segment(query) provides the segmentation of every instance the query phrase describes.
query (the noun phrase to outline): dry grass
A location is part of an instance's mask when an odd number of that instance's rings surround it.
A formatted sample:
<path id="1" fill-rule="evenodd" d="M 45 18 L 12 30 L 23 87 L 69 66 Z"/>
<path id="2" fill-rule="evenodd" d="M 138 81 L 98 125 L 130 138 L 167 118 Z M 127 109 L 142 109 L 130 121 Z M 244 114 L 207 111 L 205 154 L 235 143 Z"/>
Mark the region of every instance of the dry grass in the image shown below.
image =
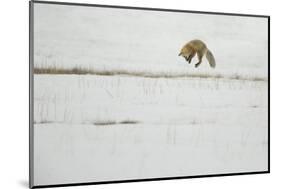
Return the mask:
<path id="1" fill-rule="evenodd" d="M 36 124 L 51 124 L 55 122 L 48 120 L 42 120 L 38 121 L 34 120 L 33 123 Z"/>
<path id="2" fill-rule="evenodd" d="M 117 70 L 98 70 L 82 68 L 62 68 L 52 67 L 49 67 L 45 68 L 34 68 L 33 71 L 34 74 L 62 74 L 83 75 L 97 75 L 108 76 L 123 75 L 139 77 L 152 78 L 203 78 L 222 79 L 220 78 L 226 79 L 237 80 L 258 81 L 267 81 L 267 78 L 259 77 L 247 77 L 236 74 L 229 76 L 224 76 L 220 74 L 216 74 L 198 73 L 180 73 L 158 72 L 151 72 L 139 71 L 121 70 L 123 69 Z"/>
<path id="3" fill-rule="evenodd" d="M 109 125 L 114 125 L 118 123 L 114 121 L 96 121 L 98 122 L 93 122 L 94 125 L 102 126 Z"/>
<path id="4" fill-rule="evenodd" d="M 134 120 L 128 120 L 118 121 L 120 122 L 116 121 L 109 120 L 106 120 L 102 121 L 94 121 L 89 123 L 97 126 L 117 125 L 118 124 L 137 124 L 141 122 Z M 63 123 L 61 122 L 52 121 L 48 120 L 44 120 L 36 121 L 34 120 L 33 124 L 48 124 L 59 123 Z M 86 123 L 82 123 L 85 124 L 89 124 L 88 122 Z"/>
<path id="5" fill-rule="evenodd" d="M 138 121 L 130 120 L 127 120 L 119 122 L 119 124 L 135 124 L 140 123 Z"/>
<path id="6" fill-rule="evenodd" d="M 118 122 L 116 121 L 107 120 L 105 121 L 96 121 L 91 124 L 93 124 L 97 126 L 104 126 L 109 125 L 124 124 L 136 124 L 140 122 L 133 120 L 126 120 Z"/>

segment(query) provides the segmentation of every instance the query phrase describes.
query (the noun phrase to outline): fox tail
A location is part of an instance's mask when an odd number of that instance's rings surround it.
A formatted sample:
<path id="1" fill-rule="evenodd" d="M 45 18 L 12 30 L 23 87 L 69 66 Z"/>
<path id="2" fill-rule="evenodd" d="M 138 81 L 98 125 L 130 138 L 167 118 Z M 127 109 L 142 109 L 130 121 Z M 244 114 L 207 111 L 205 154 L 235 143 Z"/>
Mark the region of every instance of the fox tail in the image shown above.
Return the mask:
<path id="1" fill-rule="evenodd" d="M 214 68 L 216 67 L 216 64 L 215 59 L 213 55 L 209 49 L 208 49 L 206 53 L 206 57 L 211 67 Z"/>

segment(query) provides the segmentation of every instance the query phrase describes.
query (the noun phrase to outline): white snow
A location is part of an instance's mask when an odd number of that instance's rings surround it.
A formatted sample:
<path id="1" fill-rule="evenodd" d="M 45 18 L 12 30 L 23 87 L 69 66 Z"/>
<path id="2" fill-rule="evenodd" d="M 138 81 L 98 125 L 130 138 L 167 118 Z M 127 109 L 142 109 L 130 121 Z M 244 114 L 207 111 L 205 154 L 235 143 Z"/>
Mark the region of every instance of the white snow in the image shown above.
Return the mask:
<path id="1" fill-rule="evenodd" d="M 168 78 L 150 78 L 130 76 L 66 75 L 34 75 L 34 185 L 42 185 L 136 179 L 245 172 L 266 171 L 268 159 L 268 122 L 267 39 L 267 20 L 262 18 L 209 15 L 85 7 L 35 4 L 35 67 L 55 67 L 68 68 L 79 67 L 89 69 L 141 71 L 152 73 L 167 73 L 172 74 L 186 73 L 210 75 L 211 78 L 190 77 Z M 217 69 L 211 69 L 205 60 L 198 69 L 194 68 L 195 59 L 190 66 L 177 54 L 184 43 L 195 38 L 199 38 L 206 42 L 217 60 Z M 227 79 L 236 74 L 239 79 Z M 211 77 L 219 73 L 223 78 Z M 252 78 L 246 81 L 243 77 Z M 264 78 L 256 81 L 255 78 Z"/>
<path id="2" fill-rule="evenodd" d="M 256 82 L 218 79 L 156 79 L 132 77 L 104 76 L 44 75 L 35 75 L 35 176 L 36 184 L 48 184 L 86 182 L 182 176 L 260 171 L 267 170 L 267 84 L 263 81 Z M 123 121 L 136 121 L 132 124 L 117 124 Z"/>

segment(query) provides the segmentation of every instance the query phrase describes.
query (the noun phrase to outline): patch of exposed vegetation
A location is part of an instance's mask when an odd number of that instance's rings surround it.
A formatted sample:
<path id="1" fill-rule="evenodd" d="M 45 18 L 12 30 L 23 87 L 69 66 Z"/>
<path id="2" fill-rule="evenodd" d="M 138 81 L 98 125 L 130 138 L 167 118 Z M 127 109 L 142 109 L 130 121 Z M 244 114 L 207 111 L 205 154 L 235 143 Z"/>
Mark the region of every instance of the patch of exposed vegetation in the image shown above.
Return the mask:
<path id="1" fill-rule="evenodd" d="M 130 120 L 118 121 L 120 122 L 114 121 L 107 120 L 103 121 L 95 121 L 91 123 L 98 126 L 114 125 L 121 124 L 136 124 L 140 122 L 134 120 Z"/>
<path id="2" fill-rule="evenodd" d="M 65 68 L 51 67 L 47 67 L 45 68 L 34 68 L 33 71 L 34 74 L 63 74 L 84 75 L 96 75 L 109 76 L 122 75 L 139 77 L 152 78 L 202 78 L 209 79 L 207 78 L 218 79 L 226 79 L 237 80 L 258 81 L 267 81 L 267 78 L 255 76 L 253 77 L 246 77 L 241 75 L 235 74 L 228 76 L 224 76 L 221 74 L 196 73 L 181 73 L 159 72 L 151 72 L 131 70 L 118 69 L 114 70 L 104 70 L 81 68 L 76 67 L 74 68 Z"/>

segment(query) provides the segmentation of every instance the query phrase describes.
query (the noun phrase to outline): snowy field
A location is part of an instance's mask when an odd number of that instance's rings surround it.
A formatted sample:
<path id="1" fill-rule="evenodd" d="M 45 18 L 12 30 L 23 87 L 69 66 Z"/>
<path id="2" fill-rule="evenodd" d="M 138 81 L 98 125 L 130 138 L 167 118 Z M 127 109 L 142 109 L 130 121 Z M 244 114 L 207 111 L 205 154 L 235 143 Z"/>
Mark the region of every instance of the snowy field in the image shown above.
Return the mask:
<path id="1" fill-rule="evenodd" d="M 35 75 L 35 84 L 35 179 L 38 184 L 47 184 L 102 181 L 164 177 L 262 171 L 267 170 L 267 111 L 267 83 L 262 81 L 257 82 L 217 79 L 151 79 L 132 77 L 54 75 Z"/>
<path id="2" fill-rule="evenodd" d="M 268 135 L 267 20 L 262 18 L 209 15 L 148 11 L 97 8 L 35 4 L 34 45 L 34 65 L 35 69 L 52 68 L 78 68 L 98 71 L 103 74 L 84 74 L 80 75 L 70 74 L 34 74 L 34 185 L 42 185 L 138 179 L 263 171 L 267 171 L 268 153 Z M 195 59 L 191 64 L 187 64 L 183 58 L 177 56 L 183 44 L 195 38 L 203 39 L 214 55 L 217 62 L 217 69 L 210 68 L 205 58 L 198 69 L 194 68 Z M 143 73 L 141 74 L 105 74 L 121 71 L 128 73 Z"/>

